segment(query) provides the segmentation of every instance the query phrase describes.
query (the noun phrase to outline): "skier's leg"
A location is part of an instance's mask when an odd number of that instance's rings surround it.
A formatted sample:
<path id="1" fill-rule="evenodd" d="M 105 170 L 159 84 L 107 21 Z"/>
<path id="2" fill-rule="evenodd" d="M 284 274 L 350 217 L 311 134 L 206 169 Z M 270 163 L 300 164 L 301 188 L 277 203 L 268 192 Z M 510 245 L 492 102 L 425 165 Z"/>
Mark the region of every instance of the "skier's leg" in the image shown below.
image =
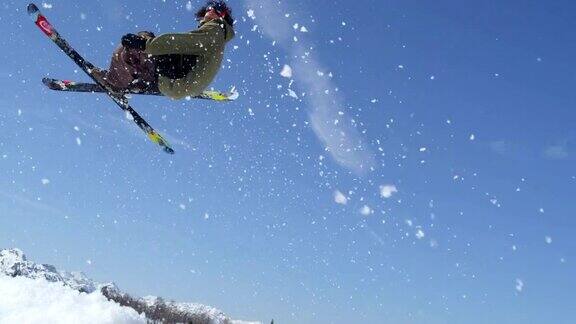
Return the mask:
<path id="1" fill-rule="evenodd" d="M 131 50 L 129 61 L 134 70 L 133 75 L 134 79 L 131 86 L 132 88 L 144 91 L 145 90 L 157 90 L 157 75 L 155 62 L 150 55 L 147 54 L 143 51 L 135 50 Z M 154 33 L 147 31 L 140 31 L 138 36 L 148 39 L 152 39 L 155 37 Z"/>
<path id="2" fill-rule="evenodd" d="M 116 91 L 126 90 L 130 85 L 134 79 L 133 75 L 135 71 L 130 61 L 130 54 L 129 49 L 124 48 L 123 46 L 120 46 L 114 51 L 109 68 L 104 74 L 103 77 L 104 81 L 109 85 Z"/>
<path id="3" fill-rule="evenodd" d="M 126 48 L 121 45 L 114 51 L 108 71 L 100 70 L 95 72 L 96 76 L 99 81 L 109 86 L 115 91 L 123 91 L 131 89 L 136 90 L 151 90 L 157 88 L 157 82 L 156 67 L 154 62 L 147 54 L 142 51 L 134 49 Z M 154 34 L 150 32 L 139 32 L 138 35 L 147 38 L 153 38 Z"/>
<path id="4" fill-rule="evenodd" d="M 143 91 L 147 90 L 150 91 L 157 90 L 157 78 L 156 65 L 152 58 L 147 54 L 142 51 L 135 50 L 131 50 L 129 61 L 131 66 L 133 69 L 133 76 L 134 78 L 129 88 L 135 91 Z"/>

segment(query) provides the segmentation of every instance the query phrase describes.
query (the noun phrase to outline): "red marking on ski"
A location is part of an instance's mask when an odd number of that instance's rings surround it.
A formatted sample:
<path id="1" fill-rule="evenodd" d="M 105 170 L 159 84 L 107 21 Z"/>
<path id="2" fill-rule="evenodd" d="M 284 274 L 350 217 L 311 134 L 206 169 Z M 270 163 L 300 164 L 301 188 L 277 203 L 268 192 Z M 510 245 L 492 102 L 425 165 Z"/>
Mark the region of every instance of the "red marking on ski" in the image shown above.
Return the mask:
<path id="1" fill-rule="evenodd" d="M 48 22 L 44 16 L 40 15 L 38 15 L 38 20 L 37 18 L 36 24 L 46 35 L 50 37 L 52 36 L 54 32 L 53 28 L 49 22 Z"/>

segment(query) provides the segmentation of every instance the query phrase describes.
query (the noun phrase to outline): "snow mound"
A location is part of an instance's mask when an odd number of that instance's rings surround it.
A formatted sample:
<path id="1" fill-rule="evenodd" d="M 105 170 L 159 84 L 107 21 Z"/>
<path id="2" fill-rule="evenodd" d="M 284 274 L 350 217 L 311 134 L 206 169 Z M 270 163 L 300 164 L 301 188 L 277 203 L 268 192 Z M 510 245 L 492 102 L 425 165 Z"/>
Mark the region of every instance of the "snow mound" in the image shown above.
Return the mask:
<path id="1" fill-rule="evenodd" d="M 158 297 L 135 298 L 123 292 L 113 283 L 101 284 L 90 279 L 82 273 L 58 271 L 54 266 L 46 264 L 38 264 L 28 260 L 25 254 L 19 249 L 0 250 L 0 324 L 7 323 L 144 323 L 148 320 L 159 321 L 166 319 L 174 319 L 170 322 L 192 322 L 216 324 L 242 324 L 259 323 L 230 320 L 222 311 L 212 307 L 195 303 L 183 303 L 168 301 Z"/>
<path id="2" fill-rule="evenodd" d="M 23 277 L 10 277 L 0 274 L 0 323 L 125 323 L 146 323 L 146 318 L 130 308 L 121 306 L 108 300 L 98 292 L 87 294 L 71 289 L 60 282 L 50 282 L 43 278 L 35 279 Z"/>

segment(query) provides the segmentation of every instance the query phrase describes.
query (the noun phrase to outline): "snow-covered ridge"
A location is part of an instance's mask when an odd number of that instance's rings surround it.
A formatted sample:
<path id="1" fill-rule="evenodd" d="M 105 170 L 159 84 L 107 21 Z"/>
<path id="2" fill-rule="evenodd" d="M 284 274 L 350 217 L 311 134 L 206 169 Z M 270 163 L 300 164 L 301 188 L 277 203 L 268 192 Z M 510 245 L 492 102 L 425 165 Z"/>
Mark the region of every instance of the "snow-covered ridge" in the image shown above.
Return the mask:
<path id="1" fill-rule="evenodd" d="M 123 309 L 119 306 L 126 306 L 134 310 L 139 314 L 145 314 L 147 319 L 152 320 L 174 322 L 192 322 L 202 324 L 228 324 L 259 323 L 253 322 L 233 321 L 221 311 L 212 307 L 194 303 L 181 303 L 163 300 L 162 298 L 150 296 L 143 298 L 136 298 L 120 291 L 113 283 L 101 284 L 90 279 L 82 273 L 58 271 L 54 266 L 46 264 L 38 264 L 28 260 L 23 252 L 18 249 L 0 250 L 0 283 L 14 290 L 15 283 L 29 290 L 32 284 L 22 278 L 38 280 L 36 285 L 44 285 L 43 290 L 53 289 L 57 286 L 65 290 L 75 291 L 81 300 L 83 295 L 78 295 L 78 292 L 92 295 L 98 298 L 119 304 L 117 309 Z M 0 310 L 11 307 L 6 300 L 3 306 L 0 298 Z M 0 323 L 4 320 L 0 314 Z M 49 282 L 48 286 L 41 282 Z M 12 280 L 6 277 L 14 277 Z"/>
<path id="2" fill-rule="evenodd" d="M 0 250 L 0 273 L 12 277 L 24 277 L 32 279 L 37 279 L 41 278 L 51 282 L 60 282 L 69 287 L 80 292 L 91 293 L 97 290 L 99 285 L 85 276 L 82 272 L 59 272 L 54 266 L 45 264 L 37 264 L 28 260 L 23 252 L 18 249 L 10 249 L 8 250 Z"/>

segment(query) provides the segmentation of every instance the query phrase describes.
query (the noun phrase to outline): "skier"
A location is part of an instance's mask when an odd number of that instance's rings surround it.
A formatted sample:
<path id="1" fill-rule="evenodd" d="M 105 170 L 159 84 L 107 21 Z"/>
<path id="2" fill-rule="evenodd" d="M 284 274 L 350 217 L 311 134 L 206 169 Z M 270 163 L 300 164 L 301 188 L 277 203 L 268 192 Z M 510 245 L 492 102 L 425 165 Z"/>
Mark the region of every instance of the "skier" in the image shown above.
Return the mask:
<path id="1" fill-rule="evenodd" d="M 189 96 L 193 97 L 202 93 L 213 80 L 220 68 L 226 43 L 234 37 L 233 20 L 230 9 L 223 0 L 211 0 L 196 12 L 196 19 L 200 22 L 197 30 L 184 33 L 172 33 L 156 36 L 150 32 L 146 31 L 135 34 L 127 34 L 122 37 L 121 45 L 115 50 L 108 70 L 102 70 L 96 69 L 93 74 L 97 80 L 115 92 L 159 90 L 163 95 L 175 99 L 179 99 Z"/>

